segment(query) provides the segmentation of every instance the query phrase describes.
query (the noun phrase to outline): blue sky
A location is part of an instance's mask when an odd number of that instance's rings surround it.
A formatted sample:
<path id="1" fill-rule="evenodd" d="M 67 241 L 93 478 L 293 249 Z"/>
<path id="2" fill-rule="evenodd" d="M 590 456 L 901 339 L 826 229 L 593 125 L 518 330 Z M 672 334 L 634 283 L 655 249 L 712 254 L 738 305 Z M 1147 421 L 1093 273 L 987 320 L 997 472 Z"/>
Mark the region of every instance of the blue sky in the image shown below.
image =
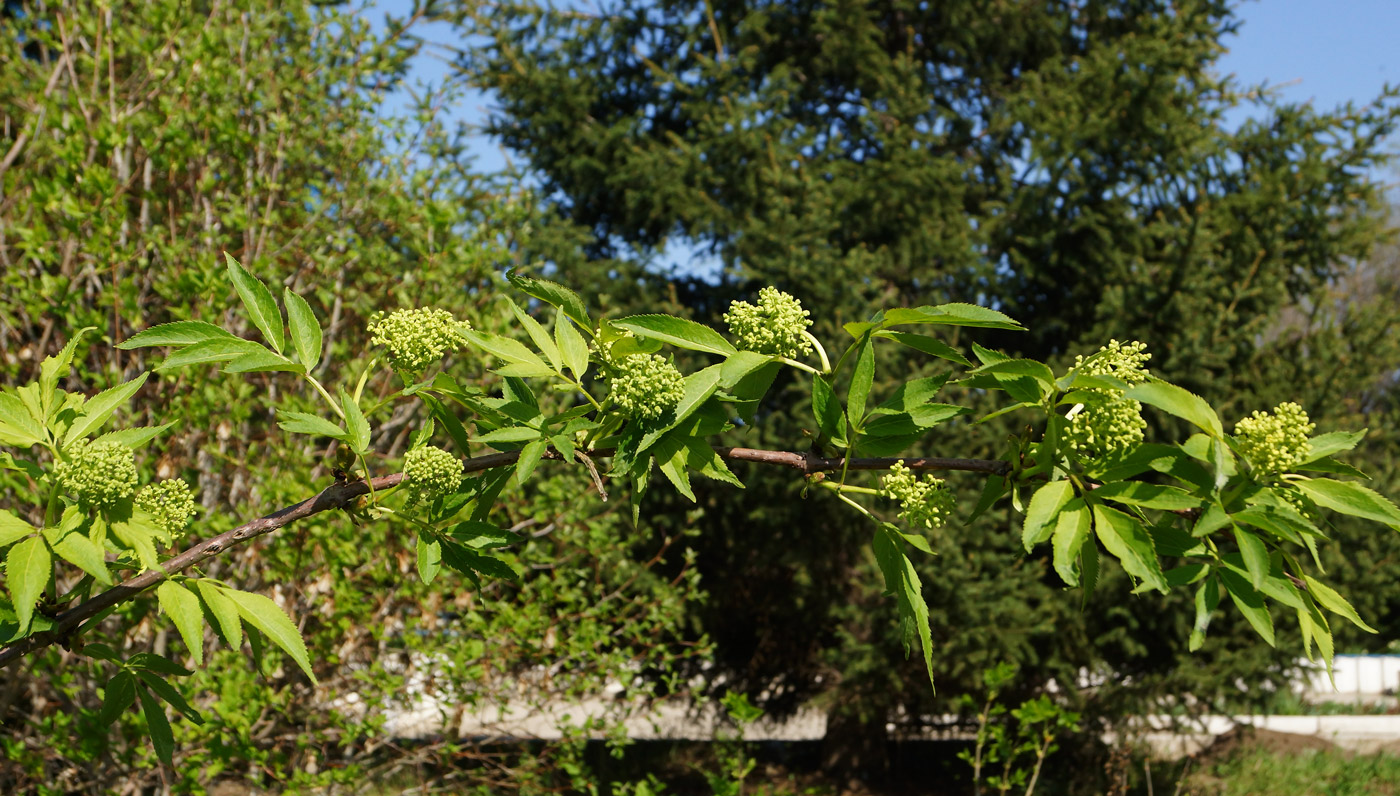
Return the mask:
<path id="1" fill-rule="evenodd" d="M 1331 108 L 1350 101 L 1362 104 L 1376 98 L 1387 81 L 1400 83 L 1400 62 L 1396 58 L 1396 38 L 1400 31 L 1400 0 L 1262 0 L 1239 4 L 1236 15 L 1244 22 L 1237 35 L 1225 39 L 1229 51 L 1218 63 L 1220 73 L 1234 73 L 1244 85 L 1265 82 L 1277 86 L 1285 99 L 1297 102 L 1311 101 L 1319 109 Z"/>
<path id="2" fill-rule="evenodd" d="M 1321 110 L 1349 102 L 1363 103 L 1377 97 L 1387 80 L 1400 83 L 1400 64 L 1396 58 L 1396 39 L 1400 32 L 1400 0 L 1248 0 L 1237 5 L 1237 14 L 1243 23 L 1238 34 L 1225 39 L 1228 51 L 1217 64 L 1221 73 L 1234 73 L 1242 85 L 1271 84 L 1289 101 L 1310 101 Z M 477 168 L 488 171 L 500 169 L 505 162 L 498 146 L 482 138 Z M 469 124 L 479 122 L 489 104 L 489 97 L 475 96 L 460 109 L 460 117 Z M 407 0 L 378 0 L 377 7 L 400 14 L 412 4 Z M 426 60 L 419 76 L 434 80 L 442 76 L 442 64 Z M 445 33 L 441 27 L 432 34 Z"/>

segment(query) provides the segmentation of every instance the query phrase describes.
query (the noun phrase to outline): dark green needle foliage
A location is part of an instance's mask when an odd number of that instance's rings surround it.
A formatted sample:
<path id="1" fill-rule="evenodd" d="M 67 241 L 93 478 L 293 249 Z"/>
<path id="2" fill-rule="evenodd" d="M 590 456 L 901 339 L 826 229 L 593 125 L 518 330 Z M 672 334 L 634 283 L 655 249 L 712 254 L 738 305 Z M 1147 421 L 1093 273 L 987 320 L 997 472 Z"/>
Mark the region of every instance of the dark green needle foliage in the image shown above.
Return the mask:
<path id="1" fill-rule="evenodd" d="M 1367 263 L 1387 219 L 1374 175 L 1398 108 L 1392 91 L 1365 107 L 1329 109 L 1286 103 L 1221 75 L 1217 59 L 1241 24 L 1228 2 L 1131 0 L 1059 2 L 712 2 L 607 2 L 575 10 L 522 1 L 461 5 L 462 30 L 487 40 L 461 57 L 462 69 L 499 98 L 488 128 L 538 176 L 559 217 L 592 230 L 592 256 L 656 255 L 677 242 L 721 263 L 720 284 L 678 280 L 671 296 L 711 323 L 731 298 L 751 299 L 759 285 L 773 284 L 816 309 L 813 331 L 825 339 L 874 308 L 954 300 L 996 305 L 1032 329 L 990 337 L 1009 354 L 1069 362 L 1112 338 L 1145 340 L 1154 354 L 1153 371 L 1223 404 L 1228 422 L 1289 399 L 1302 403 L 1322 430 L 1380 424 L 1392 409 L 1397 337 L 1385 294 L 1395 292 Z M 773 685 L 779 707 L 832 687 L 865 731 L 877 732 L 900 704 L 911 717 L 928 710 L 892 635 L 868 618 L 878 600 L 853 573 L 867 566 L 849 524 L 801 501 L 792 482 L 755 473 L 744 496 L 703 497 L 701 566 L 714 595 L 704 619 L 727 665 L 755 691 Z M 1045 559 L 1024 558 L 1009 522 L 983 521 L 967 528 L 949 527 L 934 545 L 942 555 L 921 567 L 930 604 L 941 696 L 976 688 L 978 673 L 998 659 L 1017 660 L 1026 686 L 1072 681 L 1082 666 L 1132 676 L 1130 688 L 1115 680 L 1093 696 L 1105 710 L 1191 692 L 1208 701 L 1228 696 L 1238 675 L 1257 681 L 1288 668 L 1273 652 L 1221 632 L 1190 665 L 1180 667 L 1189 612 L 1096 596 L 1082 614 L 1078 595 L 1062 595 Z M 1333 562 L 1384 627 L 1400 620 L 1394 582 L 1395 542 L 1368 536 L 1375 562 Z M 947 425 L 925 442 L 930 455 L 1001 455 Z M 614 301 L 655 304 L 664 292 L 637 269 L 637 281 L 602 282 Z M 1368 453 L 1381 491 L 1394 486 L 1394 435 Z M 625 266 L 560 266 L 576 285 Z M 801 399 L 779 382 L 766 409 L 779 417 Z M 799 431 L 768 418 L 776 440 Z"/>

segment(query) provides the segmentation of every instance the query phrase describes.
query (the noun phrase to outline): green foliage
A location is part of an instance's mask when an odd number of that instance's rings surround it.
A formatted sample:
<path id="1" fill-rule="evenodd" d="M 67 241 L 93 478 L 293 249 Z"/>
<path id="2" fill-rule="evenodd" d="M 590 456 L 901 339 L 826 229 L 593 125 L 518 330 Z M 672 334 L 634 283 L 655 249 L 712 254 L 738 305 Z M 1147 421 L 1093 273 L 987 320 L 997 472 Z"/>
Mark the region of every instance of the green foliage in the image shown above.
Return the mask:
<path id="1" fill-rule="evenodd" d="M 1057 750 L 1056 737 L 1079 730 L 1079 713 L 1065 710 L 1048 696 L 1044 694 L 1022 702 L 1019 707 L 1009 710 L 1000 700 L 1003 690 L 1016 677 L 1016 666 L 1002 662 L 983 673 L 985 696 L 980 707 L 971 695 L 963 695 L 962 708 L 976 710 L 977 733 L 973 749 L 960 752 L 958 757 L 973 768 L 974 792 L 980 796 L 984 787 L 1005 795 L 1013 789 L 1028 796 L 1034 793 L 1046 758 Z"/>
<path id="2" fill-rule="evenodd" d="M 609 3 L 593 15 L 524 0 L 500 5 L 460 4 L 458 17 L 478 45 L 459 55 L 463 74 L 500 98 L 488 128 L 540 181 L 560 217 L 591 230 L 584 243 L 597 261 L 559 267 L 577 284 L 598 285 L 589 300 L 627 312 L 668 311 L 714 324 L 732 300 L 771 284 L 813 307 L 813 333 L 829 341 L 842 326 L 864 331 L 873 313 L 958 302 L 994 305 L 1027 325 L 1028 332 L 979 335 L 981 347 L 1062 370 L 1109 339 L 1150 341 L 1153 371 L 1182 390 L 1142 384 L 1105 405 L 1085 386 L 1080 421 L 1153 439 L 1193 422 L 1215 440 L 1220 420 L 1296 400 L 1323 430 L 1371 427 L 1367 450 L 1348 460 L 1386 495 L 1398 490 L 1394 363 L 1398 357 L 1394 256 L 1368 258 L 1388 221 L 1376 179 L 1398 111 L 1393 90 L 1371 103 L 1332 109 L 1281 102 L 1265 87 L 1238 86 L 1215 61 L 1240 23 L 1230 2 L 1017 5 L 1015 14 L 994 14 L 978 2 L 833 4 L 775 2 Z M 1106 586 L 1126 576 L 1112 567 L 1043 552 L 1024 559 L 1011 510 L 991 504 L 1006 484 L 948 478 L 978 522 L 932 541 L 939 558 L 916 559 L 930 605 L 942 696 L 977 689 L 981 670 L 998 659 L 1019 661 L 1026 689 L 1072 680 L 1082 668 L 1121 674 L 1081 706 L 1111 715 L 1155 709 L 1188 693 L 1201 709 L 1231 695 L 1230 682 L 1283 682 L 1288 667 L 1241 622 L 1217 616 L 1205 664 L 1188 653 L 1194 595 L 1129 600 L 1061 592 L 1087 568 Z M 859 715 L 870 733 L 948 708 L 911 685 L 925 667 L 900 665 L 901 635 L 871 629 L 882 602 L 862 526 L 832 515 L 779 474 L 752 474 L 743 497 L 703 485 L 695 492 L 704 530 L 699 562 L 715 595 L 698 616 L 716 640 L 728 687 L 778 694 L 764 706 L 782 712 L 822 693 L 835 718 Z M 1397 539 L 1336 516 L 1324 529 L 1358 554 L 1319 551 L 1330 579 L 1370 608 L 1383 637 L 1396 634 Z M 844 396 L 785 372 L 777 378 L 744 445 L 789 446 L 807 428 L 826 441 L 845 435 Z M 939 453 L 1017 459 L 1008 439 L 1023 420 L 964 383 L 945 401 L 972 407 L 985 424 L 945 423 L 925 443 Z M 904 376 L 940 376 L 943 359 L 976 358 L 959 335 L 938 340 L 915 329 L 871 332 L 907 350 L 880 371 L 901 376 L 851 393 L 858 408 L 897 389 Z M 1035 529 L 1068 551 L 1095 534 L 1088 506 Z M 719 261 L 718 280 L 658 275 L 674 250 L 687 248 Z M 1033 406 L 1049 391 L 1044 372 L 991 375 Z M 1196 405 L 1197 395 L 1221 412 L 1136 413 L 1134 403 Z M 662 528 L 684 503 L 653 493 L 647 508 Z M 1357 651 L 1379 642 L 1337 627 L 1338 639 Z M 806 428 L 809 397 L 822 423 Z M 776 530 L 754 539 L 752 524 Z"/>
<path id="3" fill-rule="evenodd" d="M 1019 510 L 1021 488 L 1035 489 L 1021 538 L 1028 548 L 1044 541 L 1053 522 L 1053 564 L 1067 581 L 1093 593 L 1102 548 L 1142 590 L 1195 587 L 1198 605 L 1191 643 L 1199 647 L 1224 589 L 1245 619 L 1271 646 L 1277 642 L 1267 601 L 1295 611 L 1307 654 L 1315 643 L 1330 671 L 1334 642 L 1326 610 L 1369 630 L 1346 599 L 1303 568 L 1302 553 L 1316 554 L 1325 534 L 1284 497 L 1295 485 L 1321 506 L 1400 527 L 1400 510 L 1380 495 L 1347 482 L 1247 466 L 1235 451 L 1248 449 L 1255 428 L 1247 423 L 1239 439 L 1225 437 L 1214 409 L 1187 391 L 1141 372 L 1146 355 L 1139 343 L 1124 351 L 1111 346 L 1059 376 L 1040 362 L 1006 359 L 974 346 L 981 364 L 962 379 L 983 390 L 1006 393 L 1009 409 L 1038 415 L 1016 445 L 1017 462 L 910 460 L 920 469 L 964 469 L 1002 475 Z M 446 564 L 482 589 L 482 576 L 518 582 L 520 575 L 499 552 L 525 539 L 489 521 L 507 483 L 526 485 L 545 455 L 586 462 L 599 493 L 605 489 L 591 458 L 610 455 L 613 476 L 628 479 L 637 502 L 656 466 L 679 492 L 694 500 L 692 474 L 743 486 L 724 460 L 752 457 L 711 440 L 739 425 L 740 402 L 761 400 L 767 384 L 739 389 L 753 363 L 714 331 L 681 319 L 652 314 L 606 342 L 600 325 L 588 363 L 567 372 L 553 337 L 540 329 L 529 337 L 543 350 L 537 355 L 525 343 L 484 333 L 463 334 L 484 355 L 539 364 L 544 385 L 507 374 L 498 396 L 460 384 L 449 371 L 385 396 L 366 413 L 359 406 L 365 383 L 389 380 L 362 372 L 353 396 L 342 387 L 337 401 L 305 367 L 291 370 L 348 425 L 339 469 L 364 466 L 365 499 L 320 507 L 344 507 L 363 520 L 400 516 L 416 530 L 418 577 L 428 586 Z M 930 307 L 886 316 L 849 332 L 855 337 L 830 374 L 812 373 L 815 380 L 836 379 L 852 360 L 845 412 L 848 433 L 826 442 L 840 457 L 806 470 L 808 478 L 875 524 L 873 549 L 887 592 L 894 597 L 906 656 L 917 642 L 931 682 L 935 676 L 929 604 L 904 544 L 931 554 L 929 541 L 881 519 L 857 498 L 889 495 L 901 502 L 900 518 L 927 530 L 941 524 L 952 503 L 940 481 L 918 481 L 903 460 L 856 458 L 857 451 L 902 452 L 927 429 L 962 412 L 931 401 L 949 378 L 908 381 L 891 399 L 867 410 L 877 361 L 872 333 L 891 325 L 937 317 L 942 325 L 1014 325 L 964 308 Z M 91 546 L 109 544 L 115 560 L 86 556 L 78 569 L 157 569 L 167 577 L 185 577 L 158 556 L 156 520 L 123 497 L 117 503 L 65 498 L 61 440 L 71 415 L 53 408 L 74 403 L 56 385 L 72 364 L 64 353 L 44 362 L 41 380 L 16 390 L 56 462 L 44 513 L 57 526 L 12 545 L 6 567 L 19 646 L 34 634 L 34 605 L 55 577 L 49 547 L 57 537 L 87 526 Z M 298 627 L 271 598 L 214 583 L 193 590 L 166 579 L 156 596 L 199 664 L 203 659 L 203 626 L 206 619 L 231 643 L 247 635 L 256 658 L 269 640 L 317 684 L 313 662 Z M 1136 398 L 1204 429 L 1175 446 L 1124 440 L 1096 456 L 1066 434 L 1086 389 Z M 619 344 L 650 338 L 720 354 L 725 360 L 686 377 L 653 374 L 630 387 L 665 395 L 662 411 L 644 412 L 618 397 L 621 377 L 613 374 L 609 399 L 600 402 L 577 373 L 626 374 L 629 362 L 666 363 L 655 353 L 624 353 Z M 1037 754 L 1028 789 L 1032 789 L 1057 730 L 1074 724 L 1043 697 L 1015 710 L 1023 738 L 994 733 L 988 754 L 1005 764 L 994 785 L 1003 791 L 1024 781 L 1011 764 L 1023 751 Z M 366 458 L 378 416 L 400 400 L 421 406 L 423 420 L 398 474 L 375 490 Z M 458 445 L 486 444 L 507 455 L 459 459 L 430 442 L 440 422 L 447 429 L 485 429 L 474 441 L 451 432 Z M 137 691 L 157 757 L 171 766 L 174 744 L 170 726 L 151 695 Z M 202 719 L 165 681 L 137 670 L 137 678 L 196 724 Z M 282 314 L 266 315 L 253 290 L 241 291 L 245 312 L 275 326 Z M 853 471 L 885 469 L 879 490 L 846 483 Z M 322 427 L 307 414 L 283 425 L 293 433 L 318 434 Z M 917 430 L 913 435 L 876 431 L 888 417 Z M 213 362 L 236 374 L 260 372 L 240 365 L 243 355 Z M 540 402 L 540 394 L 575 393 L 568 408 Z M 1322 453 L 1356 443 L 1332 437 L 1317 442 Z M 230 279 L 260 285 L 230 258 Z M 88 596 L 93 582 L 85 578 L 64 599 Z M 1311 459 L 1311 442 L 1289 455 L 1295 465 Z M 1011 675 L 997 671 L 987 685 L 994 693 Z M 100 658 L 131 666 L 104 646 Z M 463 480 L 463 470 L 500 470 Z M 172 663 L 161 671 L 168 675 L 190 674 Z M 1298 408 L 1289 427 L 1309 424 Z M 980 782 L 983 741 L 973 761 Z M 808 428 L 831 426 L 823 417 L 812 417 Z M 101 609 L 73 608 L 79 620 Z M 1162 555 L 1180 564 L 1165 572 Z M 418 362 L 418 373 L 438 363 Z M 426 502 L 420 518 L 409 511 Z M 745 770 L 729 772 L 741 784 Z"/>
<path id="4" fill-rule="evenodd" d="M 45 517 L 54 446 L 114 442 L 133 448 L 139 485 L 183 479 L 200 507 L 181 546 L 208 540 L 257 514 L 314 495 L 341 472 L 396 465 L 409 443 L 374 407 L 401 385 L 359 379 L 374 351 L 365 327 L 372 316 L 421 303 L 475 322 L 493 301 L 496 267 L 511 260 L 534 213 L 529 199 L 470 172 L 462 145 L 439 115 L 460 96 L 453 88 L 426 86 L 403 115 L 381 113 L 417 51 L 415 23 L 371 27 L 367 17 L 331 8 L 261 2 L 228 7 L 159 2 L 8 4 L 0 15 L 0 115 L 9 131 L 0 178 L 0 382 L 57 387 L 54 423 L 38 422 L 27 398 L 7 387 L 0 397 L 0 557 L 11 561 L 0 612 L 0 638 L 47 629 L 56 613 L 172 554 L 162 517 L 117 506 L 105 528 L 80 508 Z M 400 662 L 414 655 L 447 660 L 434 681 L 461 704 L 505 705 L 534 668 L 564 661 L 573 674 L 533 688 L 531 700 L 589 687 L 633 666 L 663 684 L 707 646 L 684 628 L 685 605 L 701 598 L 692 569 L 646 564 L 658 549 L 682 549 L 685 539 L 634 532 L 613 514 L 569 503 L 590 478 L 555 473 L 497 504 L 499 524 L 549 531 L 485 553 L 463 542 L 459 561 L 523 568 L 526 583 L 491 585 L 467 598 L 456 577 L 423 588 L 413 576 L 414 535 L 384 522 L 304 522 L 293 539 L 257 538 L 93 623 L 121 662 L 154 651 L 197 667 L 189 681 L 165 675 L 205 718 L 201 726 L 170 712 L 174 767 L 162 765 L 140 709 L 98 721 L 106 682 L 124 683 L 119 663 L 85 656 L 81 638 L 5 670 L 2 792 L 56 792 L 129 786 L 198 793 L 236 776 L 278 791 L 359 781 L 372 770 L 447 760 L 480 778 L 485 763 L 552 787 L 557 747 L 501 753 L 472 740 L 438 740 L 408 749 L 384 743 L 384 710 L 407 700 Z M 295 617 L 319 686 L 304 673 L 285 618 Z M 314 384 L 344 384 L 352 399 L 332 410 Z M 334 452 L 354 441 L 364 455 L 342 469 Z M 277 605 L 239 604 L 233 592 L 261 593 Z M 212 377 L 195 363 L 213 363 L 246 376 Z M 585 565 L 603 567 L 600 577 L 579 583 L 573 574 Z M 320 709 L 353 692 L 358 710 Z M 68 375 L 42 363 L 54 356 L 72 359 Z M 308 430 L 316 436 L 289 437 L 274 421 Z M 152 357 L 149 346 L 177 346 L 175 357 Z M 461 431 L 438 424 L 439 445 Z M 257 407 L 277 395 L 277 418 Z M 493 314 L 483 329 L 509 331 Z M 611 728 L 622 710 L 598 720 Z"/>

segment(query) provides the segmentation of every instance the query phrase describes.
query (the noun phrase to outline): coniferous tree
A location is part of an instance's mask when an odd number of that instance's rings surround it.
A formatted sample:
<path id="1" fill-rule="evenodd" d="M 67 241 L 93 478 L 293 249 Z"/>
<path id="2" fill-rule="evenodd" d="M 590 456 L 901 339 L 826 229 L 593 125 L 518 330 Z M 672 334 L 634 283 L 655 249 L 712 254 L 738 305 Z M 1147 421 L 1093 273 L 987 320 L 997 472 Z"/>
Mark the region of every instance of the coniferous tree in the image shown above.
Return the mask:
<path id="1" fill-rule="evenodd" d="M 637 250 L 654 255 L 677 239 L 706 251 L 724 266 L 719 285 L 679 279 L 672 297 L 709 321 L 730 298 L 772 283 L 823 309 L 814 331 L 831 336 L 873 307 L 963 301 L 994 305 L 1027 322 L 1031 334 L 1004 333 L 996 343 L 1015 356 L 1072 358 L 1115 338 L 1147 341 L 1153 370 L 1212 398 L 1239 395 L 1238 417 L 1286 398 L 1302 402 L 1324 425 L 1377 412 L 1390 401 L 1396 334 L 1379 301 L 1339 303 L 1333 293 L 1348 268 L 1365 258 L 1383 230 L 1382 197 L 1367 175 L 1384 161 L 1379 145 L 1397 117 L 1392 91 L 1368 107 L 1325 110 L 1284 103 L 1218 74 L 1217 59 L 1240 23 L 1224 0 L 1025 2 L 610 2 L 595 12 L 557 9 L 527 1 L 462 6 L 459 18 L 487 42 L 464 56 L 460 66 L 499 99 L 487 130 L 526 159 L 561 217 L 592 230 L 591 253 L 601 261 Z M 857 620 L 875 595 L 861 593 L 859 531 L 805 508 L 789 484 L 772 481 L 737 498 L 701 499 L 702 563 L 713 597 L 706 623 L 734 674 L 787 706 L 839 681 L 844 715 L 878 731 L 899 706 L 911 717 L 927 708 L 892 635 Z M 1185 668 L 1186 613 L 1121 604 L 1121 584 L 1102 586 L 1100 620 L 1086 620 L 1043 561 L 1022 558 L 1009 524 L 988 523 L 939 540 L 941 557 L 922 571 L 932 610 L 944 695 L 975 687 L 981 670 L 1002 657 L 1018 660 L 1039 679 L 1072 680 L 1083 667 L 1133 680 L 1126 690 L 1111 683 L 1094 696 L 1104 708 L 1191 692 L 1207 701 L 1224 697 L 1235 676 L 1280 676 L 1290 664 L 1248 642 L 1214 642 Z M 615 303 L 656 302 L 661 288 L 637 265 L 628 279 L 606 282 Z M 994 454 L 945 433 L 928 444 L 960 455 Z M 1372 589 L 1373 609 L 1384 625 L 1400 617 L 1395 599 Z M 566 276 L 578 285 L 597 275 L 574 263 Z M 1253 119 L 1235 126 L 1226 115 L 1243 107 Z M 1374 447 L 1379 462 L 1395 448 Z"/>

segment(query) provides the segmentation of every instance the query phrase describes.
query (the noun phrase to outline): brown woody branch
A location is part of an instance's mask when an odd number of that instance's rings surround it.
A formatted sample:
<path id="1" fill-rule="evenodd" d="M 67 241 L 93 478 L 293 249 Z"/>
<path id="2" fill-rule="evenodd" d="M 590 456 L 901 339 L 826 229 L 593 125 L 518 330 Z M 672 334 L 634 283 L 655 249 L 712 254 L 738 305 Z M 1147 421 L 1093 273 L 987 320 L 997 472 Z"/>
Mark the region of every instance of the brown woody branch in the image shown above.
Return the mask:
<path id="1" fill-rule="evenodd" d="M 183 571 L 250 539 L 273 532 L 295 521 L 328 511 L 345 508 L 365 494 L 398 486 L 403 478 L 401 473 L 364 480 L 335 483 L 315 496 L 253 520 L 202 542 L 162 563 L 163 570 L 147 570 L 92 598 L 56 615 L 52 627 L 19 640 L 0 650 L 0 668 L 7 667 L 30 652 L 64 641 L 82 632 L 84 623 L 99 618 L 108 610 L 159 584 L 162 580 Z M 1012 468 L 1011 463 L 995 460 L 936 458 L 825 458 L 813 454 L 716 446 L 716 453 L 725 459 L 789 467 L 810 475 L 821 471 L 887 469 L 898 461 L 915 470 L 958 470 L 1005 476 Z M 464 473 L 477 472 L 511 465 L 519 458 L 518 450 L 470 458 L 463 462 Z M 589 451 L 590 457 L 611 456 L 614 450 Z M 557 451 L 549 450 L 546 458 L 561 459 Z"/>

